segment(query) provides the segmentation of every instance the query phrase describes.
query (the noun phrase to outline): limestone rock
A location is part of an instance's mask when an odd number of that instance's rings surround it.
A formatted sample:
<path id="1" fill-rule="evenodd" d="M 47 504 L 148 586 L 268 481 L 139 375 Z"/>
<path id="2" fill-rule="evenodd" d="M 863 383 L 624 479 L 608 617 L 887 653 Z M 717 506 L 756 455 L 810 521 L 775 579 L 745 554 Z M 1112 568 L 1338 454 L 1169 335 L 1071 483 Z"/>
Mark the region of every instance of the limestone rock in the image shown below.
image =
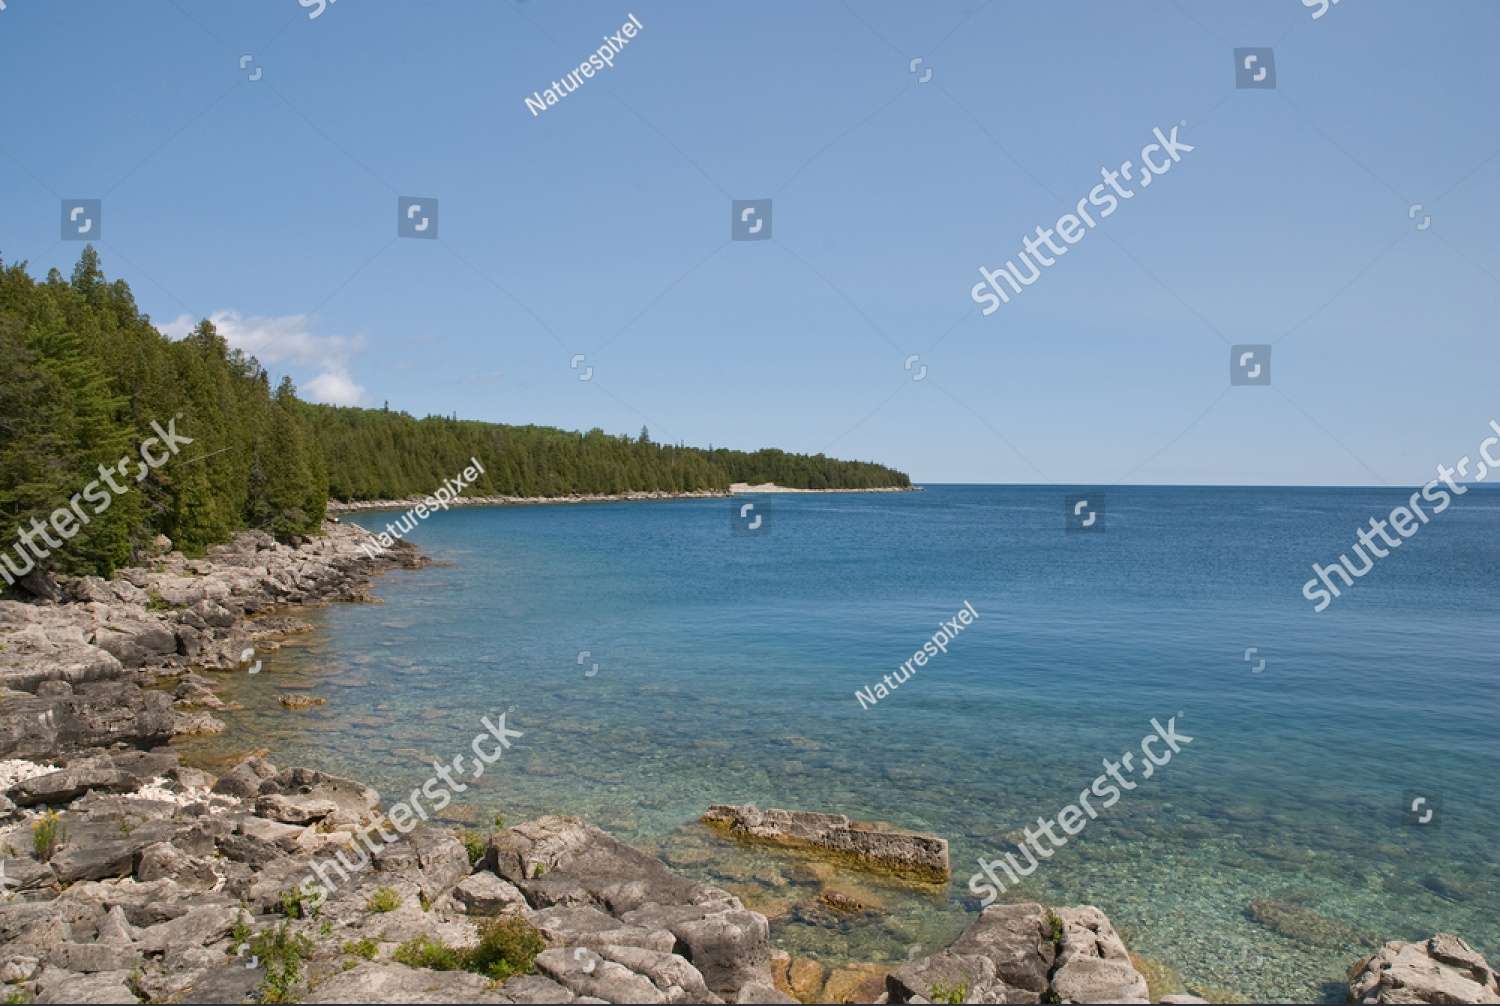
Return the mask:
<path id="1" fill-rule="evenodd" d="M 1500 976 L 1481 955 L 1460 938 L 1451 934 L 1438 934 L 1422 942 L 1388 942 L 1375 954 L 1361 960 L 1350 970 L 1349 995 L 1351 1001 L 1365 1003 L 1500 1003 Z"/>
<path id="2" fill-rule="evenodd" d="M 562 985 L 578 996 L 585 996 L 617 1003 L 649 1004 L 666 1002 L 666 997 L 649 979 L 605 958 L 590 948 L 549 948 L 538 955 L 535 962 L 538 971 Z"/>
<path id="3" fill-rule="evenodd" d="M 457 884 L 453 890 L 454 897 L 463 905 L 468 915 L 495 916 L 509 911 L 526 909 L 526 901 L 520 890 L 492 873 L 482 870 L 466 878 Z"/>
<path id="4" fill-rule="evenodd" d="M 936 990 L 966 989 L 967 1002 L 988 1003 L 1053 1001 L 1066 1002 L 1148 1003 L 1146 981 L 1130 963 L 1128 951 L 1101 910 L 1089 906 L 1052 911 L 1034 903 L 990 905 L 948 949 L 897 968 L 886 979 L 889 1002 L 933 1001 Z"/>
<path id="5" fill-rule="evenodd" d="M 947 840 L 933 834 L 883 829 L 855 822 L 842 815 L 775 809 L 760 810 L 752 804 L 741 805 L 712 805 L 702 818 L 704 823 L 740 839 L 792 848 L 812 848 L 832 853 L 851 863 L 890 872 L 909 879 L 935 883 L 947 882 L 951 875 Z"/>
<path id="6" fill-rule="evenodd" d="M 443 972 L 410 968 L 397 963 L 366 962 L 348 971 L 335 974 L 324 981 L 302 1001 L 308 1003 L 500 1003 L 509 1001 L 482 976 L 463 971 Z M 567 998 L 547 1001 L 567 1002 Z"/>

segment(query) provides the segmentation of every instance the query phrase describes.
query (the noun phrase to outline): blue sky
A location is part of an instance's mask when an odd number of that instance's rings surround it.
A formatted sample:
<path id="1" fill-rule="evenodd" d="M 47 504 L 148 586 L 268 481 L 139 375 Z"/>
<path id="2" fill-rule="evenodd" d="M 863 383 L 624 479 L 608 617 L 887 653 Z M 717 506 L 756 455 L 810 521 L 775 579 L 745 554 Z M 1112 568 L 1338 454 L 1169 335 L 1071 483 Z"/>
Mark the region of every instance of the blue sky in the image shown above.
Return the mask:
<path id="1" fill-rule="evenodd" d="M 1500 109 L 1500 5 L 1476 0 L 1430 5 L 1344 0 L 1316 20 L 1300 0 L 1132 5 L 1009 2 L 694 4 L 332 2 L 316 18 L 296 0 L 141 0 L 131 3 L 7 0 L 0 22 L 0 255 L 68 269 L 82 245 L 59 240 L 60 198 L 103 198 L 101 255 L 160 326 L 218 314 L 227 333 L 313 397 L 511 422 L 534 422 L 744 448 L 768 445 L 890 462 L 920 481 L 1419 484 L 1475 446 L 1499 411 L 1500 307 Z M 1023 235 L 1055 220 L 1162 127 L 1185 122 L 1180 138 L 1196 148 L 992 316 L 968 297 L 978 271 L 1017 256 Z M 607 69 L 537 117 L 522 102 L 585 61 L 634 12 L 643 28 Z M 1228 346 L 1273 343 L 1272 387 L 1228 387 Z M 773 198 L 772 240 L 729 242 L 730 199 Z M 1278 88 L 1236 90 L 1233 48 L 1273 46 Z M 438 240 L 396 238 L 400 195 L 439 199 Z"/>

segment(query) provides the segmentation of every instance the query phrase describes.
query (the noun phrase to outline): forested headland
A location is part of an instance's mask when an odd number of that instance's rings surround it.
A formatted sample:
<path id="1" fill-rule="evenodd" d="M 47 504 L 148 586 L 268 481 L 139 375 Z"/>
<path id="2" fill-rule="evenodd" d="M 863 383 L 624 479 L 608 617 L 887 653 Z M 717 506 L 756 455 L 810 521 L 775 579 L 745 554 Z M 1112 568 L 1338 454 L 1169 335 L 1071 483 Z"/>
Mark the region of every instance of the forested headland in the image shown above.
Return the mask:
<path id="1" fill-rule="evenodd" d="M 51 572 L 108 574 L 134 559 L 145 542 L 162 533 L 190 556 L 244 528 L 260 528 L 284 539 L 318 528 L 328 500 L 387 499 L 427 495 L 478 456 L 486 470 L 469 495 L 548 496 L 645 491 L 725 490 L 733 482 L 773 482 L 803 489 L 909 487 L 908 476 L 881 465 L 767 450 L 748 452 L 654 443 L 644 428 L 637 437 L 501 424 L 303 402 L 285 377 L 273 389 L 267 372 L 254 358 L 230 347 L 206 319 L 183 339 L 168 339 L 139 310 L 126 282 L 105 279 L 96 251 L 88 245 L 68 279 L 55 270 L 36 281 L 21 263 L 0 266 L 0 547 L 9 547 L 22 524 L 54 515 L 106 469 L 138 452 L 156 424 L 172 422 L 192 443 L 169 462 L 132 481 L 56 550 L 40 564 Z"/>

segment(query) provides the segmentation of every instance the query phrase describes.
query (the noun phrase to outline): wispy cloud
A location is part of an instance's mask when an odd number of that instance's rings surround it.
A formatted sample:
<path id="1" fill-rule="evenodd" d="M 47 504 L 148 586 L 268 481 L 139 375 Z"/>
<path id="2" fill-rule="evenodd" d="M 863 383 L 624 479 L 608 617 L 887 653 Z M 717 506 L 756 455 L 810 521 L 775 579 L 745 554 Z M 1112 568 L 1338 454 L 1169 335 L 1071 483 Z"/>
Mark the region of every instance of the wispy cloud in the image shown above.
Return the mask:
<path id="1" fill-rule="evenodd" d="M 255 357 L 264 365 L 288 363 L 315 368 L 320 372 L 302 385 L 303 394 L 310 400 L 340 405 L 357 405 L 366 401 L 367 391 L 354 380 L 349 370 L 351 358 L 365 348 L 362 338 L 314 334 L 305 315 L 246 317 L 234 310 L 219 310 L 208 318 L 229 345 Z M 185 313 L 158 328 L 169 337 L 177 340 L 187 335 L 197 322 Z"/>

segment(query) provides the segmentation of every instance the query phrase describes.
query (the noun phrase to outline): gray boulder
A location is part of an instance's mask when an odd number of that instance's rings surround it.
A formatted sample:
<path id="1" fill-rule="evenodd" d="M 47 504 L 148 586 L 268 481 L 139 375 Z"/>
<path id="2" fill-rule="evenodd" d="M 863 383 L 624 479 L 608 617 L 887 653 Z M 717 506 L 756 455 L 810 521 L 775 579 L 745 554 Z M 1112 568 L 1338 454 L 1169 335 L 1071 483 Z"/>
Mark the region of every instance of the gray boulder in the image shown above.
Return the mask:
<path id="1" fill-rule="evenodd" d="M 509 912 L 524 911 L 527 905 L 524 895 L 512 884 L 487 871 L 482 870 L 462 880 L 453 888 L 452 894 L 470 916 L 494 916 Z"/>
<path id="2" fill-rule="evenodd" d="M 1063 922 L 1062 941 L 1057 959 L 1058 965 L 1051 978 L 1052 990 L 1060 1002 L 1067 1003 L 1149 1003 L 1147 983 L 1130 962 L 1128 951 L 1103 912 L 1092 906 L 1057 909 L 1056 914 Z"/>
<path id="3" fill-rule="evenodd" d="M 651 980 L 586 948 L 561 947 L 545 950 L 536 957 L 536 966 L 539 972 L 567 988 L 577 996 L 597 999 L 612 1003 L 650 1004 L 666 1002 L 666 997 Z"/>
<path id="4" fill-rule="evenodd" d="M 586 905 L 548 907 L 530 914 L 529 921 L 553 943 L 597 948 L 605 946 L 628 946 L 660 951 L 672 951 L 676 945 L 676 938 L 671 931 L 663 928 L 651 929 L 641 926 L 627 924 L 600 910 Z"/>
<path id="5" fill-rule="evenodd" d="M 886 978 L 889 1002 L 932 1001 L 935 988 L 966 987 L 968 1002 L 1148 1003 L 1146 981 L 1129 962 L 1129 953 L 1103 913 L 1094 907 L 1064 908 L 1053 911 L 1035 903 L 990 905 L 948 949 L 899 967 Z"/>
<path id="6" fill-rule="evenodd" d="M 54 971 L 49 969 L 37 980 L 40 992 L 35 1001 L 39 1003 L 80 1004 L 128 1004 L 140 1001 L 130 988 L 130 971 L 121 970 L 84 975 L 60 970 Z"/>
<path id="7" fill-rule="evenodd" d="M 251 799 L 258 795 L 264 782 L 276 776 L 278 772 L 273 765 L 264 759 L 252 756 L 241 762 L 219 779 L 212 787 L 212 793 L 246 799 Z"/>
<path id="8" fill-rule="evenodd" d="M 684 955 L 703 975 L 709 987 L 720 994 L 733 995 L 743 984 L 756 981 L 771 982 L 768 922 L 764 915 L 721 903 L 704 905 L 648 905 L 622 915 L 621 921 L 648 929 L 665 929 L 671 932 Z"/>
<path id="9" fill-rule="evenodd" d="M 289 797 L 290 805 L 322 807 L 321 800 L 333 804 L 334 809 L 325 816 L 333 816 L 338 823 L 358 824 L 370 820 L 380 804 L 380 797 L 374 789 L 352 780 L 314 770 L 299 767 L 286 769 L 261 783 L 260 792 L 262 798 L 269 796 Z M 288 823 L 308 823 L 308 821 L 294 821 Z M 258 811 L 263 816 L 276 816 Z M 285 802 L 278 806 L 289 806 Z"/>
<path id="10" fill-rule="evenodd" d="M 1422 942 L 1388 942 L 1376 953 L 1356 963 L 1350 971 L 1349 1001 L 1364 1003 L 1500 1003 L 1500 976 L 1481 955 L 1460 938 L 1451 934 L 1437 934 Z"/>
<path id="11" fill-rule="evenodd" d="M 761 982 L 749 982 L 739 990 L 734 1001 L 740 1004 L 797 1004 L 798 1000 L 782 992 L 770 984 Z"/>
<path id="12" fill-rule="evenodd" d="M 301 1000 L 307 1003 L 500 1003 L 508 1001 L 482 976 L 463 971 L 443 972 L 411 968 L 395 963 L 366 962 L 348 971 L 335 974 L 319 984 L 317 989 Z"/>

